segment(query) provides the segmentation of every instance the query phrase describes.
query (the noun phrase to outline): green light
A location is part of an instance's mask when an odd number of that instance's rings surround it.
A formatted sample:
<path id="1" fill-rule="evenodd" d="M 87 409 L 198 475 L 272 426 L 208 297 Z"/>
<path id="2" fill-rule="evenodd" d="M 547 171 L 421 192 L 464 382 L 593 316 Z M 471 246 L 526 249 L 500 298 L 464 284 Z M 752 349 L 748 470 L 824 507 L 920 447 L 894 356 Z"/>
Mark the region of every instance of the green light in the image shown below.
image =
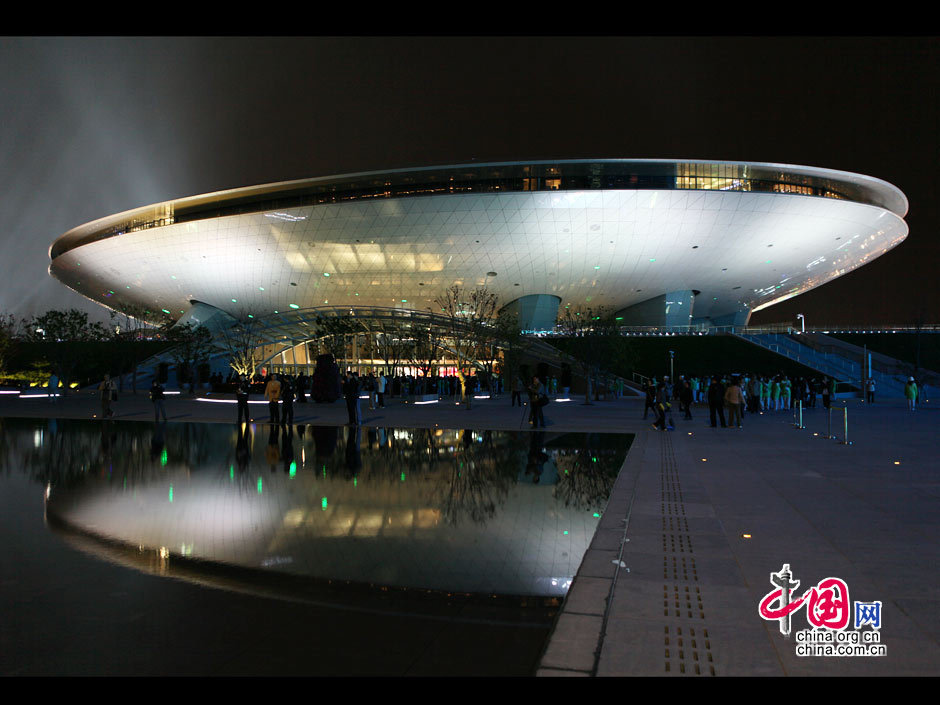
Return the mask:
<path id="1" fill-rule="evenodd" d="M 295 477 L 296 473 L 296 462 L 291 462 L 289 469 L 289 475 L 291 478 Z"/>
<path id="2" fill-rule="evenodd" d="M 234 480 L 234 465 L 230 466 L 230 480 Z"/>
<path id="3" fill-rule="evenodd" d="M 657 260 L 654 258 L 650 258 L 649 260 L 650 262 L 654 262 Z"/>
<path id="4" fill-rule="evenodd" d="M 253 318 L 253 315 L 252 314 L 248 314 L 248 318 Z"/>
<path id="5" fill-rule="evenodd" d="M 258 287 L 259 291 L 264 291 L 264 287 Z"/>
<path id="6" fill-rule="evenodd" d="M 406 473 L 402 472 L 400 478 L 403 483 L 405 480 L 405 474 Z"/>
<path id="7" fill-rule="evenodd" d="M 262 492 L 262 478 L 260 475 L 257 482 L 257 490 L 260 495 Z"/>
<path id="8" fill-rule="evenodd" d="M 616 317 L 615 321 L 616 320 L 623 320 L 623 317 Z"/>
<path id="9" fill-rule="evenodd" d="M 564 535 L 568 535 L 569 533 L 566 529 L 563 533 Z"/>
<path id="10" fill-rule="evenodd" d="M 231 302 L 233 303 L 237 303 L 237 300 L 233 298 L 232 300 L 231 298 Z"/>
<path id="11" fill-rule="evenodd" d="M 357 477 L 354 477 L 353 483 L 355 488 L 357 485 Z"/>
<path id="12" fill-rule="evenodd" d="M 324 496 L 321 501 L 321 508 L 322 510 L 326 510 L 328 506 L 328 502 L 327 497 Z"/>
<path id="13" fill-rule="evenodd" d="M 171 502 L 172 504 L 173 498 L 173 489 L 172 485 L 170 485 L 169 490 L 169 502 Z"/>
<path id="14" fill-rule="evenodd" d="M 170 314 L 170 311 L 166 309 L 161 309 L 164 313 L 169 314 Z"/>
<path id="15" fill-rule="evenodd" d="M 596 518 L 600 518 L 601 515 L 600 514 L 595 512 L 594 514 L 593 512 L 593 517 Z"/>
<path id="16" fill-rule="evenodd" d="M 597 462 L 597 458 L 596 457 L 592 457 L 592 462 Z"/>
<path id="17" fill-rule="evenodd" d="M 407 303 L 407 300 L 403 299 L 400 301 L 403 303 Z"/>
<path id="18" fill-rule="evenodd" d="M 324 477 L 326 477 L 326 468 L 325 463 L 322 468 L 322 472 Z"/>
<path id="19" fill-rule="evenodd" d="M 167 450 L 164 448 L 162 451 L 160 459 L 161 465 L 162 466 L 166 466 L 168 461 L 168 457 Z"/>
<path id="20" fill-rule="evenodd" d="M 331 275 L 327 272 L 324 272 L 323 275 L 324 277 L 328 277 Z"/>
<path id="21" fill-rule="evenodd" d="M 290 306 L 290 308 L 294 309 L 298 309 L 300 308 L 299 305 L 292 303 L 288 305 Z"/>

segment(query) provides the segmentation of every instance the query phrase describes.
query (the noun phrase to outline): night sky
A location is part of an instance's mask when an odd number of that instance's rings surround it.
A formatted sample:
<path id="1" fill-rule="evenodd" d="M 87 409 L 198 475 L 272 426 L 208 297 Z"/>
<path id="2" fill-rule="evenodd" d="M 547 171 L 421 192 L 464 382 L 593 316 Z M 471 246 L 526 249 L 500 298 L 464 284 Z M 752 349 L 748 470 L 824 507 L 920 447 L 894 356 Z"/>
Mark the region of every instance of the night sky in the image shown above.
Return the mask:
<path id="1" fill-rule="evenodd" d="M 63 232 L 94 219 L 147 204 L 229 188 L 339 173 L 478 161 L 595 158 L 664 158 L 779 162 L 857 172 L 885 180 L 902 189 L 910 201 L 908 240 L 887 255 L 829 284 L 752 316 L 752 323 L 793 320 L 802 311 L 810 324 L 940 322 L 938 211 L 938 78 L 940 39 L 912 37 L 675 37 L 359 38 L 0 38 L 0 312 L 26 317 L 54 308 L 79 307 L 106 321 L 105 312 L 47 275 L 49 245 Z"/>

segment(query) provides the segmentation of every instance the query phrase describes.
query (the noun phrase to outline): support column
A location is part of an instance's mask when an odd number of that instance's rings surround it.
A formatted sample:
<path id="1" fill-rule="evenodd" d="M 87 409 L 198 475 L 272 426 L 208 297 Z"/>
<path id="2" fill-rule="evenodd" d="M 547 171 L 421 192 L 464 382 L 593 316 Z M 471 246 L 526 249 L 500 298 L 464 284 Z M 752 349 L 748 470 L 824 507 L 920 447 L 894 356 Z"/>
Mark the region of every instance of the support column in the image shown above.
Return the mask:
<path id="1" fill-rule="evenodd" d="M 541 294 L 535 294 L 521 297 L 506 305 L 502 310 L 517 315 L 520 327 L 524 331 L 544 331 L 553 329 L 557 321 L 558 309 L 561 299 L 555 295 Z"/>
<path id="2" fill-rule="evenodd" d="M 628 326 L 687 327 L 691 324 L 694 304 L 695 291 L 691 290 L 679 290 L 655 297 L 617 312 L 615 316 L 622 317 L 621 325 Z"/>

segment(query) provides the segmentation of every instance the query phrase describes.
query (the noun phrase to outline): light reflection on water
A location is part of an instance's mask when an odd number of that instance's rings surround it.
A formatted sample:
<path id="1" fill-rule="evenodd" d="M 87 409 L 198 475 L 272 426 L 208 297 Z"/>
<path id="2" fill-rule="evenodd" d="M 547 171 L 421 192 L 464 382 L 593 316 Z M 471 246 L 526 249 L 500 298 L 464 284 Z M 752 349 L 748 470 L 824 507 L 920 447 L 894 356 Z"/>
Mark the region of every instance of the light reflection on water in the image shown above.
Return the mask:
<path id="1" fill-rule="evenodd" d="M 260 424 L 240 428 L 221 424 L 175 423 L 161 424 L 9 419 L 0 421 L 0 466 L 24 468 L 43 487 L 48 517 L 79 533 L 152 552 L 162 564 L 183 558 L 276 573 L 363 584 L 468 593 L 559 597 L 565 594 L 589 544 L 633 436 L 602 434 L 298 426 L 289 430 Z"/>

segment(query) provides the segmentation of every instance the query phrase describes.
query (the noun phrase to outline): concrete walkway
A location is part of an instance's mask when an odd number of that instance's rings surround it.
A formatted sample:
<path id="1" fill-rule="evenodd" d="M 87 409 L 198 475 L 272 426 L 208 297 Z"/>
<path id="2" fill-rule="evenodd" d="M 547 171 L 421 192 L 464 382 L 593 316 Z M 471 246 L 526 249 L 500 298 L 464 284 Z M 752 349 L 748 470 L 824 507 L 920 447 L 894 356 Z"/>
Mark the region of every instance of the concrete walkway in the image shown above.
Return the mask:
<path id="1" fill-rule="evenodd" d="M 940 560 L 940 406 L 935 402 L 910 413 L 902 404 L 889 402 L 868 408 L 856 400 L 847 402 L 851 446 L 823 438 L 828 429 L 824 409 L 808 410 L 804 416 L 805 430 L 794 429 L 790 412 L 744 417 L 744 429 L 710 429 L 705 408 L 695 408 L 692 422 L 677 417 L 674 433 L 655 432 L 642 417 L 642 400 L 632 399 L 584 405 L 582 398 L 547 406 L 548 430 L 632 432 L 637 435 L 590 549 L 582 564 L 545 651 L 538 675 L 940 675 L 940 588 L 932 570 Z M 847 583 L 851 601 L 882 602 L 880 638 L 887 655 L 847 657 L 795 656 L 796 633 L 808 627 L 805 607 L 792 614 L 793 635 L 782 637 L 778 622 L 761 619 L 757 604 L 773 588 L 769 576 L 788 563 L 799 595 L 825 578 L 836 577 Z M 451 402 L 416 406 L 392 399 L 385 410 L 361 412 L 366 426 L 516 429 L 527 427 L 524 409 L 512 408 L 509 398 L 476 401 L 470 411 Z M 85 394 L 55 401 L 0 397 L 0 416 L 90 418 L 100 413 L 96 396 Z M 169 420 L 235 422 L 235 405 L 197 401 L 181 396 L 167 399 Z M 295 422 L 338 426 L 347 420 L 344 404 L 295 404 Z M 152 408 L 143 391 L 137 398 L 124 393 L 114 407 L 117 419 L 152 421 Z M 833 413 L 833 430 L 842 438 L 842 402 Z M 267 421 L 266 405 L 252 405 L 257 422 Z"/>
<path id="2" fill-rule="evenodd" d="M 681 422 L 674 433 L 643 432 L 632 448 L 593 543 L 572 586 L 541 664 L 539 675 L 657 676 L 670 675 L 733 676 L 776 675 L 940 675 L 940 592 L 934 571 L 940 556 L 940 443 L 940 408 L 922 408 L 912 413 L 898 403 L 865 408 L 856 400 L 848 403 L 850 445 L 826 439 L 826 411 L 817 408 L 804 415 L 806 429 L 797 431 L 787 413 L 745 417 L 743 430 L 706 427 L 699 419 Z M 831 576 L 844 580 L 851 601 L 882 602 L 880 635 L 887 654 L 877 657 L 796 656 L 796 633 L 809 627 L 805 607 L 792 614 L 792 635 L 785 639 L 777 621 L 766 621 L 757 614 L 759 601 L 774 588 L 769 577 L 787 563 L 800 586 L 793 597 Z M 842 404 L 832 414 L 842 422 Z"/>

